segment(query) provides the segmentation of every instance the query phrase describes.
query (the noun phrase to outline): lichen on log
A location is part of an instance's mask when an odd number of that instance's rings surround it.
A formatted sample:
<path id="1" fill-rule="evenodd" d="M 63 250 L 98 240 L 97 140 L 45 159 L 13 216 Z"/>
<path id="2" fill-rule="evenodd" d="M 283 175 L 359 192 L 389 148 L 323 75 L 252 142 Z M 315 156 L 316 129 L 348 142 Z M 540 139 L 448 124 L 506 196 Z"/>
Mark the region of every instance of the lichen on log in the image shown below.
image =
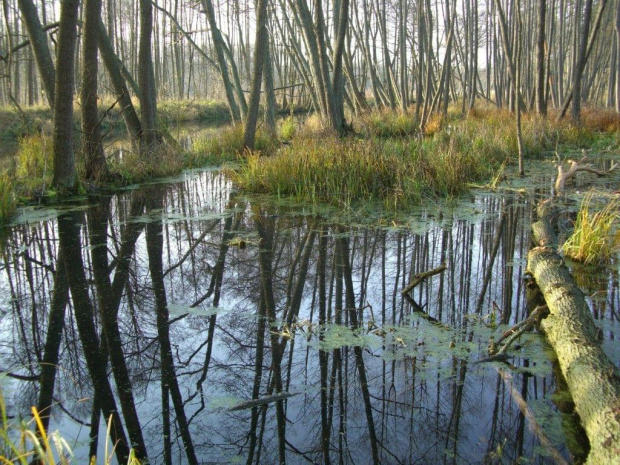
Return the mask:
<path id="1" fill-rule="evenodd" d="M 591 449 L 587 462 L 593 464 L 620 463 L 620 376 L 617 369 L 603 351 L 597 338 L 597 332 L 592 315 L 583 295 L 561 257 L 552 248 L 539 246 L 531 249 L 528 255 L 528 270 L 534 277 L 544 297 L 549 310 L 549 316 L 541 321 L 540 326 L 557 355 L 561 370 L 566 380 L 575 404 L 575 410 L 579 415 L 590 442 Z"/>

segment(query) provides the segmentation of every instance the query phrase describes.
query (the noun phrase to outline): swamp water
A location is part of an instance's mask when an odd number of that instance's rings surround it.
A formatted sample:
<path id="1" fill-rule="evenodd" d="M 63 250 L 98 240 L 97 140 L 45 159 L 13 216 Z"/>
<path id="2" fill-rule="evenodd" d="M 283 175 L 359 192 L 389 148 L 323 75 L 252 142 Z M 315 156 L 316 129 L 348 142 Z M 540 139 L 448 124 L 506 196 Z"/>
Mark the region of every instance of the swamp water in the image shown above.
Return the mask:
<path id="1" fill-rule="evenodd" d="M 107 418 L 93 415 L 93 403 L 116 407 L 135 442 L 143 439 L 151 463 L 277 463 L 283 454 L 288 463 L 373 463 L 512 463 L 520 457 L 524 463 L 555 463 L 559 455 L 569 460 L 583 442 L 576 429 L 562 384 L 555 376 L 551 352 L 537 333 L 526 334 L 510 351 L 510 363 L 474 363 L 486 356 L 489 341 L 526 316 L 523 278 L 535 195 L 475 193 L 452 206 L 439 202 L 399 219 L 363 220 L 363 215 L 310 206 L 297 206 L 241 196 L 220 172 L 196 171 L 165 183 L 145 186 L 83 204 L 52 209 L 27 208 L 5 232 L 0 283 L 0 379 L 8 416 L 30 420 L 30 406 L 52 401 L 50 431 L 59 430 L 75 452 L 74 463 L 86 463 L 93 425 L 99 425 L 99 452 L 103 455 Z M 619 359 L 617 314 L 620 298 L 615 271 L 588 271 L 577 275 L 605 337 L 605 348 L 616 364 Z M 411 292 L 415 306 L 400 294 L 414 275 L 434 268 L 445 262 L 447 270 L 424 281 Z M 101 342 L 106 333 L 109 350 Z"/>

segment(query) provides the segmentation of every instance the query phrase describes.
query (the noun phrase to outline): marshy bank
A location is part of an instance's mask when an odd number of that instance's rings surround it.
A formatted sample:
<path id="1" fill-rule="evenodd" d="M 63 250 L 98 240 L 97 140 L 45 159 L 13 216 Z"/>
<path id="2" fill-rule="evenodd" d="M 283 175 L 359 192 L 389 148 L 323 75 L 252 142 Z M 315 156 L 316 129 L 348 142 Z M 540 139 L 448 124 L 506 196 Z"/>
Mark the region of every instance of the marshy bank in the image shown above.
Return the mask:
<path id="1" fill-rule="evenodd" d="M 388 112 L 367 113 L 352 120 L 352 134 L 341 138 L 323 128 L 318 118 L 302 114 L 292 115 L 281 120 L 275 135 L 258 128 L 255 151 L 244 150 L 242 126 L 227 126 L 226 106 L 209 102 L 165 102 L 160 104 L 161 127 L 169 142 L 147 156 L 139 154 L 124 137 L 120 116 L 114 108 L 102 120 L 110 182 L 97 188 L 112 189 L 156 178 L 179 174 L 183 169 L 234 163 L 236 167 L 225 170 L 244 191 L 292 197 L 300 201 L 338 204 L 345 206 L 376 199 L 393 211 L 422 203 L 422 199 L 458 195 L 469 190 L 471 183 L 495 182 L 501 178 L 506 167 L 516 163 L 517 142 L 512 113 L 495 109 L 474 110 L 465 116 L 455 110 L 444 117 L 437 115 L 428 121 L 421 136 L 419 123 L 413 115 Z M 4 176 L 0 188 L 4 201 L 0 208 L 0 221 L 4 221 L 15 210 L 15 204 L 55 197 L 56 193 L 51 187 L 52 145 L 46 129 L 50 113 L 38 108 L 33 108 L 21 115 L 5 110 L 0 117 L 8 122 L 2 135 L 3 146 L 15 145 L 4 159 Z M 523 141 L 525 155 L 530 165 L 555 156 L 570 157 L 573 152 L 584 149 L 600 152 L 617 151 L 620 119 L 613 111 L 584 111 L 582 125 L 576 126 L 566 121 L 556 122 L 552 114 L 546 120 L 533 115 L 523 115 Z M 83 162 L 78 155 L 78 177 L 84 178 Z M 83 180 L 81 192 L 87 194 L 91 187 Z"/>

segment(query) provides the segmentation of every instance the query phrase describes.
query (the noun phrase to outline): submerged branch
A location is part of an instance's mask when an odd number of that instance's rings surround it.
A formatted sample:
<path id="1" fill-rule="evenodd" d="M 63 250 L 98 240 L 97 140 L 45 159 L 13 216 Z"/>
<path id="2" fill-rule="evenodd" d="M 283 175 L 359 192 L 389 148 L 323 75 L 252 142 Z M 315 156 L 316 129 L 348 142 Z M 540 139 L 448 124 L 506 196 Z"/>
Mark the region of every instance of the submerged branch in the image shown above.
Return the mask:
<path id="1" fill-rule="evenodd" d="M 264 397 L 258 399 L 254 399 L 240 403 L 234 406 L 229 408 L 228 411 L 235 411 L 248 409 L 259 406 L 266 405 L 273 402 L 280 401 L 299 394 L 299 392 L 295 392 L 293 393 L 281 393 Z"/>
<path id="2" fill-rule="evenodd" d="M 446 264 L 442 263 L 440 266 L 430 270 L 416 274 L 411 281 L 405 288 L 401 290 L 401 294 L 404 295 L 408 294 L 409 292 L 426 279 L 430 277 L 443 272 L 446 268 Z"/>
<path id="3" fill-rule="evenodd" d="M 555 464 L 564 465 L 568 465 L 568 463 L 553 444 L 551 442 L 532 412 L 528 407 L 527 403 L 519 391 L 512 386 L 512 377 L 502 370 L 498 370 L 498 372 L 502 378 L 513 399 L 526 419 L 527 419 L 527 424 L 532 433 L 539 439 L 540 443 L 552 457 Z"/>

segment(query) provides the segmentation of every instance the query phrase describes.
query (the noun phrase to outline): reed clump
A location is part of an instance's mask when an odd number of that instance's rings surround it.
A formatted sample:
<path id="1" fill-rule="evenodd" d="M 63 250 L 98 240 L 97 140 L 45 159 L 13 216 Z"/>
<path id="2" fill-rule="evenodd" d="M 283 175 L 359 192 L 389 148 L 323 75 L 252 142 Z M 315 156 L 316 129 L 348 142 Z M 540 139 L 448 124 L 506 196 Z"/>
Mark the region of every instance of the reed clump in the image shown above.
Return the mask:
<path id="1" fill-rule="evenodd" d="M 420 132 L 418 119 L 411 113 L 396 112 L 387 109 L 373 111 L 362 115 L 355 121 L 355 125 L 358 130 L 366 136 L 383 138 L 415 136 Z"/>
<path id="2" fill-rule="evenodd" d="M 113 174 L 112 178 L 117 180 L 124 184 L 131 183 L 137 183 L 173 175 L 182 171 L 185 162 L 182 154 L 177 147 L 175 147 L 164 143 L 148 151 L 148 157 L 136 151 L 130 150 L 123 151 L 123 157 L 110 162 L 110 170 Z"/>
<path id="3" fill-rule="evenodd" d="M 292 140 L 295 135 L 297 134 L 298 130 L 298 124 L 295 117 L 292 115 L 282 121 L 280 128 L 280 136 L 284 141 L 288 141 Z"/>
<path id="4" fill-rule="evenodd" d="M 196 166 L 202 164 L 218 165 L 226 162 L 239 160 L 243 155 L 245 150 L 244 141 L 244 128 L 242 124 L 232 126 L 223 128 L 214 136 L 206 136 L 196 139 L 193 143 L 190 156 L 193 158 L 190 164 Z M 259 128 L 256 133 L 255 144 L 255 151 L 268 152 L 275 150 L 277 142 L 274 136 Z"/>
<path id="5" fill-rule="evenodd" d="M 53 177 L 53 142 L 51 136 L 40 133 L 24 137 L 20 139 L 16 156 L 15 177 L 15 184 L 19 189 L 19 195 L 29 198 L 42 195 L 46 189 L 50 187 Z"/>
<path id="6" fill-rule="evenodd" d="M 225 103 L 212 100 L 161 100 L 158 104 L 159 119 L 166 124 L 171 124 L 187 122 L 217 123 L 221 124 L 230 122 L 230 111 Z"/>
<path id="7" fill-rule="evenodd" d="M 6 222 L 12 215 L 15 212 L 16 206 L 13 183 L 8 173 L 2 172 L 0 175 L 0 224 Z"/>
<path id="8" fill-rule="evenodd" d="M 614 199 L 606 203 L 602 209 L 593 211 L 593 193 L 588 193 L 583 200 L 576 219 L 573 232 L 563 245 L 562 250 L 569 258 L 585 264 L 602 265 L 610 262 L 620 249 L 619 239 L 616 228 L 619 217 L 620 200 Z"/>
<path id="9" fill-rule="evenodd" d="M 404 162 L 402 157 L 392 151 L 381 150 L 376 145 L 353 139 L 341 139 L 333 136 L 321 139 L 300 137 L 270 157 L 261 157 L 255 152 L 247 157 L 247 163 L 232 173 L 233 178 L 244 188 L 253 192 L 271 193 L 283 196 L 292 196 L 299 200 L 346 205 L 357 199 L 380 200 L 400 205 L 403 201 L 409 201 L 411 196 L 415 196 L 419 193 L 405 187 L 405 180 L 412 179 L 415 166 Z"/>
<path id="10" fill-rule="evenodd" d="M 458 131 L 450 135 L 440 133 L 431 138 L 420 139 L 410 138 L 377 138 L 363 139 L 352 137 L 340 138 L 333 136 L 319 138 L 300 135 L 271 157 L 262 157 L 255 153 L 246 158 L 248 163 L 231 172 L 233 177 L 245 190 L 294 197 L 299 200 L 330 203 L 348 206 L 359 200 L 380 200 L 388 207 L 398 209 L 420 203 L 424 196 L 457 194 L 464 191 L 468 183 L 489 176 L 501 159 L 490 152 L 490 156 L 474 151 L 471 140 L 464 134 Z"/>

